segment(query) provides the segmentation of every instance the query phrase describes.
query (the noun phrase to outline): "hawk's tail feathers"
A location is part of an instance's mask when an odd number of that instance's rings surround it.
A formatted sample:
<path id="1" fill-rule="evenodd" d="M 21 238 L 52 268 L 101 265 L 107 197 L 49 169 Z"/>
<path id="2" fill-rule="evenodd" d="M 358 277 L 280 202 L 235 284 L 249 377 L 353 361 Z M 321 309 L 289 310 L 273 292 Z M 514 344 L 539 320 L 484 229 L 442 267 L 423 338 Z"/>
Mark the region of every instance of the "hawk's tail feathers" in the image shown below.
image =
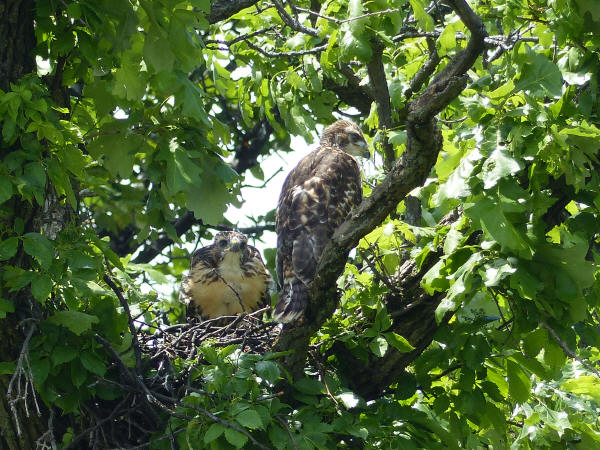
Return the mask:
<path id="1" fill-rule="evenodd" d="M 289 323 L 301 318 L 308 303 L 308 287 L 301 281 L 296 279 L 286 283 L 284 285 L 276 306 L 273 313 L 273 319 L 280 323 Z"/>

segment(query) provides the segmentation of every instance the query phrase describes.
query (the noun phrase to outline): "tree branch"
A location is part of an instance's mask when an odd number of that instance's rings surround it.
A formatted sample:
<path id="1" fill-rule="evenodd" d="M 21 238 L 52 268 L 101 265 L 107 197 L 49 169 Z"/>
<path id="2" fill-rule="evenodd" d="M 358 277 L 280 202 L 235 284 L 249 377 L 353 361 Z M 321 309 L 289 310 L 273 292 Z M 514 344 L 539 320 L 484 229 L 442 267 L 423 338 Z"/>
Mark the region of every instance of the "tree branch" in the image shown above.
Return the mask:
<path id="1" fill-rule="evenodd" d="M 210 12 L 207 18 L 211 25 L 224 20 L 244 9 L 252 6 L 259 2 L 257 0 L 216 0 L 211 5 Z"/>
<path id="2" fill-rule="evenodd" d="M 118 298 L 127 316 L 129 328 L 133 338 L 133 348 L 136 361 L 136 370 L 138 374 L 143 373 L 142 368 L 141 351 L 138 338 L 138 334 L 133 321 L 127 300 L 124 297 L 122 291 L 118 288 L 114 282 L 107 273 L 103 278 L 107 284 L 113 291 Z"/>
<path id="3" fill-rule="evenodd" d="M 385 135 L 385 131 L 392 127 L 391 103 L 383 61 L 383 56 L 384 44 L 377 38 L 371 40 L 373 50 L 373 54 L 371 59 L 367 65 L 371 89 L 377 109 L 379 121 L 379 129 L 383 130 Z M 384 166 L 388 171 L 394 162 L 395 156 L 393 146 L 385 136 L 383 142 L 383 148 Z"/>
<path id="4" fill-rule="evenodd" d="M 433 38 L 428 37 L 426 41 L 430 55 L 428 59 L 411 81 L 409 88 L 405 92 L 404 94 L 407 100 L 415 93 L 419 91 L 426 80 L 435 70 L 440 61 L 440 58 Z"/>
<path id="5" fill-rule="evenodd" d="M 302 25 L 299 21 L 288 14 L 280 0 L 273 0 L 273 3 L 279 14 L 284 23 L 292 29 L 299 32 L 315 37 L 319 38 L 320 36 L 318 31 L 314 29 Z"/>

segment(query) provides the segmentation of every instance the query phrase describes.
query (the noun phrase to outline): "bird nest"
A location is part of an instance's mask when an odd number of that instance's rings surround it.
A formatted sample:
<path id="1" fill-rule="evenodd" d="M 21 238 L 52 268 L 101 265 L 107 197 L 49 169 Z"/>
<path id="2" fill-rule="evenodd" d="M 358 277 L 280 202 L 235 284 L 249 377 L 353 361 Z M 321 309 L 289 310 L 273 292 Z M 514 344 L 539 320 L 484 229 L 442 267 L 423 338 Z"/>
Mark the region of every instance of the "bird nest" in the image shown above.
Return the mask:
<path id="1" fill-rule="evenodd" d="M 275 322 L 263 321 L 263 315 L 268 308 L 264 308 L 251 313 L 245 313 L 234 316 L 224 316 L 219 318 L 202 321 L 194 321 L 184 324 L 179 324 L 157 330 L 153 335 L 140 336 L 142 351 L 154 360 L 160 359 L 165 357 L 170 359 L 179 358 L 194 360 L 201 357 L 197 348 L 208 343 L 213 347 L 222 347 L 232 345 L 239 345 L 240 349 L 247 353 L 256 353 L 263 354 L 271 350 L 273 343 L 279 334 L 280 329 Z"/>
<path id="2" fill-rule="evenodd" d="M 281 328 L 273 321 L 263 321 L 263 315 L 269 308 L 265 308 L 249 314 L 223 317 L 216 319 L 175 325 L 163 328 L 154 328 L 147 325 L 136 331 L 133 346 L 137 362 L 134 367 L 123 360 L 121 356 L 104 337 L 96 336 L 113 360 L 110 376 L 98 378 L 98 384 L 118 389 L 122 394 L 111 400 L 98 401 L 92 400 L 83 405 L 86 414 L 81 415 L 83 431 L 73 437 L 65 448 L 118 448 L 145 449 L 152 443 L 169 440 L 173 447 L 176 440 L 175 435 L 186 428 L 164 433 L 168 417 L 192 421 L 197 420 L 180 412 L 182 408 L 195 406 L 182 402 L 182 397 L 191 392 L 200 392 L 189 375 L 191 368 L 208 363 L 202 356 L 202 346 L 221 347 L 237 344 L 243 352 L 261 354 L 270 351 Z M 39 447 L 52 449 L 54 430 L 51 429 L 40 438 Z M 172 367 L 175 359 L 182 359 L 192 362 L 187 368 L 176 374 Z M 221 420 L 201 407 L 198 412 L 211 420 Z"/>

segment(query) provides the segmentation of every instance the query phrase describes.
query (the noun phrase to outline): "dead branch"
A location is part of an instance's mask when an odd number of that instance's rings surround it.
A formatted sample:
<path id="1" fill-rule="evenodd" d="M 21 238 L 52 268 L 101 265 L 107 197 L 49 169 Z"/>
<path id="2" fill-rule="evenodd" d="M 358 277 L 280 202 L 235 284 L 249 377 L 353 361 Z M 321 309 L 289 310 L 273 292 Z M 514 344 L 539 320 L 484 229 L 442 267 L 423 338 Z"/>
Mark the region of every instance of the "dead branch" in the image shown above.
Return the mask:
<path id="1" fill-rule="evenodd" d="M 32 323 L 26 336 L 21 349 L 15 370 L 10 380 L 6 395 L 15 423 L 18 436 L 21 436 L 21 430 L 17 407 L 18 403 L 22 402 L 28 419 L 30 416 L 28 404 L 29 390 L 31 390 L 31 395 L 38 415 L 41 415 L 36 393 L 33 383 L 33 376 L 29 360 L 29 342 L 38 326 L 34 323 Z"/>

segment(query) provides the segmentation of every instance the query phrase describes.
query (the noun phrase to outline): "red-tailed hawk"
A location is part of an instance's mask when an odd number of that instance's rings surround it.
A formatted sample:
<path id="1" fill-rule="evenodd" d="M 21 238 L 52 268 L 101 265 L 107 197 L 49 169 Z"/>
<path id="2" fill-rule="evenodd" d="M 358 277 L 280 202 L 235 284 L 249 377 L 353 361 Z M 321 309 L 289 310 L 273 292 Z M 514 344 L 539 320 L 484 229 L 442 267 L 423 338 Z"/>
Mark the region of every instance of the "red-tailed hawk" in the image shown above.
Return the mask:
<path id="1" fill-rule="evenodd" d="M 199 317 L 203 319 L 211 319 L 222 316 L 234 315 L 243 312 L 251 312 L 269 303 L 268 287 L 270 278 L 259 252 L 255 247 L 248 245 L 246 236 L 238 232 L 230 231 L 217 233 L 211 245 L 198 249 L 192 254 L 189 273 L 182 281 L 180 293 L 180 300 L 187 304 L 187 317 Z"/>
<path id="2" fill-rule="evenodd" d="M 277 271 L 279 284 L 282 290 L 273 315 L 274 319 L 284 323 L 293 321 L 302 316 L 308 301 L 308 284 L 313 280 L 318 262 L 322 252 L 337 227 L 344 221 L 351 210 L 362 201 L 361 173 L 357 162 L 352 155 L 361 156 L 368 154 L 366 141 L 359 127 L 354 123 L 344 120 L 339 120 L 324 130 L 319 147 L 302 159 L 286 178 L 279 198 L 276 227 L 277 235 Z"/>

